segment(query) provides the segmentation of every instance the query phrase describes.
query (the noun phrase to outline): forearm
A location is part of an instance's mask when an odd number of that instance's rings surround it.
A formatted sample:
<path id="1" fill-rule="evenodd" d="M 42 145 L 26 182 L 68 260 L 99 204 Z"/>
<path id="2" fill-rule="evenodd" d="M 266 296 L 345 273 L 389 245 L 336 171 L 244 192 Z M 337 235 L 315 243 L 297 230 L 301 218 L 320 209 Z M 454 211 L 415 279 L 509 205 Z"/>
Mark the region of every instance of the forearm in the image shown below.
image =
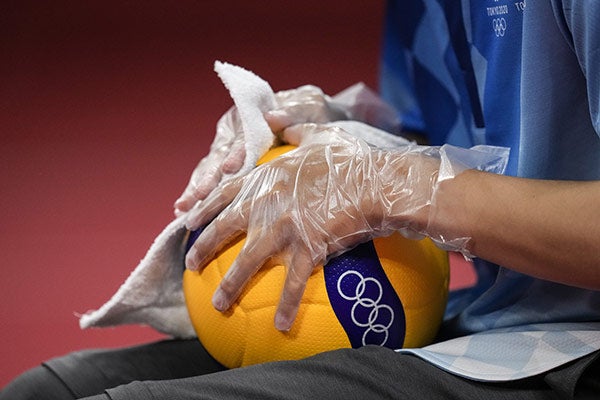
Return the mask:
<path id="1" fill-rule="evenodd" d="M 442 182 L 439 187 L 429 229 L 450 237 L 471 237 L 467 249 L 474 255 L 536 277 L 581 287 L 600 289 L 600 202 L 600 182 L 543 181 L 509 177 L 475 171 L 466 171 L 452 179 Z"/>

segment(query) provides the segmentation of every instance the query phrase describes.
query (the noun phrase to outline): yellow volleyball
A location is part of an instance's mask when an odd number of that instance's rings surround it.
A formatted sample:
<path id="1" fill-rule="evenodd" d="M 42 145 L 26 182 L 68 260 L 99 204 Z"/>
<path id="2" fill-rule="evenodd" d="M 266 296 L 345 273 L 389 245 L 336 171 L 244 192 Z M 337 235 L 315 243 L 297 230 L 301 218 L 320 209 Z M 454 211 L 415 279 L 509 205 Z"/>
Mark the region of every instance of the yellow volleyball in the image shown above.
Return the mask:
<path id="1" fill-rule="evenodd" d="M 427 239 L 417 241 L 407 239 L 396 233 L 388 237 L 376 238 L 331 260 L 323 267 L 316 268 L 309 279 L 297 317 L 290 331 L 283 333 L 274 328 L 274 317 L 285 278 L 286 269 L 283 265 L 267 264 L 253 277 L 234 305 L 224 313 L 216 311 L 211 304 L 212 294 L 243 246 L 243 238 L 228 245 L 201 271 L 184 270 L 183 289 L 190 318 L 200 341 L 209 353 L 222 364 L 230 368 L 277 360 L 298 359 L 329 350 L 374 344 L 395 348 L 424 346 L 433 340 L 441 323 L 447 300 L 449 277 L 448 255 Z M 280 146 L 268 152 L 259 163 L 268 161 L 293 148 L 292 146 Z"/>

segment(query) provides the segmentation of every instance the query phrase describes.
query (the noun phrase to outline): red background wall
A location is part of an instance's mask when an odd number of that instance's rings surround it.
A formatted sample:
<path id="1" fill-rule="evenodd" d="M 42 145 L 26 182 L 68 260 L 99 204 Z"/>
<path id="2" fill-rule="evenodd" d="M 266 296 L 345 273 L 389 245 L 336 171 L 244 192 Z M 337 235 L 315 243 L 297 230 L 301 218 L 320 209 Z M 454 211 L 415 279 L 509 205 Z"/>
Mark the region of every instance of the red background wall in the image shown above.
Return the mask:
<path id="1" fill-rule="evenodd" d="M 38 2 L 6 1 L 0 5 L 0 251 L 3 260 L 0 269 L 0 388 L 17 374 L 47 358 L 87 347 L 112 347 L 142 342 L 162 337 L 148 328 L 136 327 L 80 331 L 76 314 L 99 306 L 112 295 L 146 251 L 155 236 L 172 217 L 172 203 L 182 191 L 190 173 L 211 142 L 216 121 L 232 102 L 211 68 L 215 59 L 241 65 L 263 76 L 276 91 L 312 82 L 332 94 L 360 80 L 376 88 L 383 2 L 354 0 L 336 1 L 306 0 L 299 2 L 266 1 L 178 2 L 148 1 L 141 2 L 71 1 Z"/>

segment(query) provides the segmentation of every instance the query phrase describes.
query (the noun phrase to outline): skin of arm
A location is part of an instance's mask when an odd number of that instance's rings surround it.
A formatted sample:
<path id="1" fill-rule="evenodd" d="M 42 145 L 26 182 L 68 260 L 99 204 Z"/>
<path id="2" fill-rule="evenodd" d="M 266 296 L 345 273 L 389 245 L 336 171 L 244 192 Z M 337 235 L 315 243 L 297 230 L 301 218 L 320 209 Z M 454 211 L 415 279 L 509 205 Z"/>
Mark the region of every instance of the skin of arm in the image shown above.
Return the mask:
<path id="1" fill-rule="evenodd" d="M 451 236 L 467 236 L 471 238 L 468 244 L 469 253 L 534 277 L 579 287 L 600 290 L 600 201 L 600 181 L 558 181 L 517 178 L 470 170 L 460 174 L 453 179 L 441 182 L 437 192 L 435 210 L 430 217 L 428 230 Z"/>

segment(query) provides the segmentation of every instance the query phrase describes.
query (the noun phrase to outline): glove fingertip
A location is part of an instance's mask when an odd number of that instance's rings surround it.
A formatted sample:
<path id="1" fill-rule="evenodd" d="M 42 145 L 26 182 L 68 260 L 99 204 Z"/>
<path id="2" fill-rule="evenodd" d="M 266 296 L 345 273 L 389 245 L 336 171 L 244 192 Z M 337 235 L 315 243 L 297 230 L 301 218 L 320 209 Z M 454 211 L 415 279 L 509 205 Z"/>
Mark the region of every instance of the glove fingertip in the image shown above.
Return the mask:
<path id="1" fill-rule="evenodd" d="M 275 316 L 274 323 L 276 329 L 282 332 L 288 332 L 291 328 L 293 320 L 292 320 L 287 316 L 279 312 L 277 312 Z"/>
<path id="2" fill-rule="evenodd" d="M 245 149 L 241 148 L 242 149 L 237 150 L 235 154 L 230 154 L 227 158 L 223 163 L 221 169 L 223 173 L 228 174 L 232 174 L 236 173 L 240 170 L 244 163 L 246 152 L 245 154 Z"/>
<path id="3" fill-rule="evenodd" d="M 279 132 L 292 124 L 292 120 L 288 113 L 282 110 L 271 110 L 264 114 L 265 119 L 270 129 L 274 132 Z"/>

